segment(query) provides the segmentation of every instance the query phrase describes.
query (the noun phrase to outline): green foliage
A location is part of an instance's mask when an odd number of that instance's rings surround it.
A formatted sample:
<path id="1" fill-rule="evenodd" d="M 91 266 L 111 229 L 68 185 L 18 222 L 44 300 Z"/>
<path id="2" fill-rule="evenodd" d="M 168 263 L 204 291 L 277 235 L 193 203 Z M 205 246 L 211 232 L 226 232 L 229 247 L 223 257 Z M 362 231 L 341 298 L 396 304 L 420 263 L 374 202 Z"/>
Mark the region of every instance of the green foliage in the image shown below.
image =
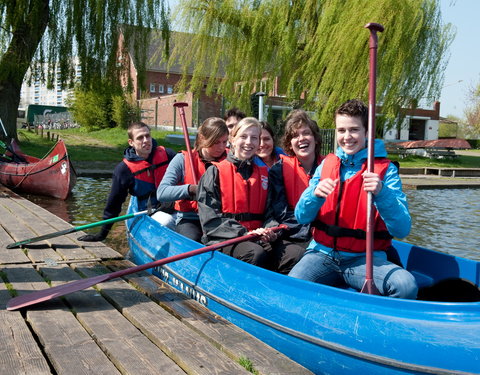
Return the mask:
<path id="1" fill-rule="evenodd" d="M 242 356 L 238 359 L 238 363 L 243 367 L 249 372 L 257 375 L 258 374 L 259 374 L 258 370 L 255 369 L 251 360 L 243 356 Z"/>
<path id="2" fill-rule="evenodd" d="M 120 31 L 125 35 L 124 46 L 136 56 L 144 56 L 149 42 L 148 34 L 152 28 L 161 28 L 163 37 L 168 38 L 169 32 L 169 10 L 166 0 L 137 0 L 133 1 L 117 0 L 40 0 L 20 1 L 0 0 L 0 116 L 4 121 L 9 136 L 16 136 L 16 113 L 20 99 L 20 88 L 29 66 L 33 75 L 52 85 L 55 79 L 63 88 L 74 84 L 77 79 L 74 69 L 75 63 L 79 62 L 81 69 L 80 85 L 84 88 L 91 89 L 102 85 L 102 78 L 107 77 L 112 81 L 117 81 L 124 67 L 119 63 L 118 48 Z M 138 58 L 136 67 L 139 79 L 144 74 L 146 59 Z M 135 28 L 124 26 L 132 24 Z"/>
<path id="3" fill-rule="evenodd" d="M 241 108 L 249 108 L 250 93 L 259 90 L 259 80 L 266 80 L 267 92 L 272 90 L 275 77 L 279 77 L 280 95 L 285 95 L 292 100 L 297 100 L 304 96 L 303 108 L 317 111 L 319 127 L 333 127 L 332 114 L 341 103 L 354 97 L 368 101 L 369 53 L 368 43 L 369 31 L 362 27 L 371 21 L 385 25 L 385 31 L 379 34 L 377 94 L 377 101 L 382 104 L 382 111 L 390 127 L 402 107 L 409 107 L 413 98 L 438 96 L 443 80 L 446 61 L 445 55 L 453 36 L 450 26 L 442 24 L 438 0 L 392 0 L 364 1 L 312 0 L 182 0 L 178 8 L 182 29 L 194 35 L 181 35 L 172 52 L 173 61 L 180 60 L 185 74 L 193 65 L 193 78 L 190 82 L 185 75 L 180 88 L 199 92 L 207 79 L 207 93 L 216 91 Z"/>
<path id="4" fill-rule="evenodd" d="M 112 98 L 112 119 L 115 124 L 120 128 L 127 129 L 129 124 L 140 119 L 140 111 L 138 107 L 135 103 L 130 103 L 124 95 L 114 95 Z"/>
<path id="5" fill-rule="evenodd" d="M 104 128 L 112 127 L 110 122 L 111 116 L 111 96 L 104 92 L 93 90 L 84 90 L 78 87 L 74 92 L 74 98 L 70 103 L 70 112 L 72 113 L 73 119 L 77 123 L 88 130 L 98 130 Z"/>
<path id="6" fill-rule="evenodd" d="M 97 130 L 105 128 L 118 127 L 126 129 L 131 122 L 139 119 L 140 115 L 139 110 L 134 102 L 128 101 L 121 88 L 106 80 L 102 80 L 103 84 L 99 87 L 88 89 L 84 89 L 79 86 L 74 90 L 73 96 L 68 102 L 74 121 L 89 130 Z"/>
<path id="7" fill-rule="evenodd" d="M 466 138 L 476 139 L 480 139 L 480 82 L 475 86 L 470 88 L 468 93 L 467 98 L 469 104 L 465 111 L 466 121 L 463 127 Z"/>

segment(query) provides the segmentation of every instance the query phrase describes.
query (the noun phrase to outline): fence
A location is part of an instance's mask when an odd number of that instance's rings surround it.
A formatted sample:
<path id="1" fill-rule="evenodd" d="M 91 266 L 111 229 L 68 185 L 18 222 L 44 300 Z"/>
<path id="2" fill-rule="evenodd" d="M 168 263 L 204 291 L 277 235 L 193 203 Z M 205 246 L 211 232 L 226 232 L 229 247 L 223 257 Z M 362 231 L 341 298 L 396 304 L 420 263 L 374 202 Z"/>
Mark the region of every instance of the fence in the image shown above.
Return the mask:
<path id="1" fill-rule="evenodd" d="M 336 148 L 335 129 L 319 129 L 320 134 L 322 141 L 321 151 L 321 155 L 326 155 L 329 153 L 334 153 Z"/>

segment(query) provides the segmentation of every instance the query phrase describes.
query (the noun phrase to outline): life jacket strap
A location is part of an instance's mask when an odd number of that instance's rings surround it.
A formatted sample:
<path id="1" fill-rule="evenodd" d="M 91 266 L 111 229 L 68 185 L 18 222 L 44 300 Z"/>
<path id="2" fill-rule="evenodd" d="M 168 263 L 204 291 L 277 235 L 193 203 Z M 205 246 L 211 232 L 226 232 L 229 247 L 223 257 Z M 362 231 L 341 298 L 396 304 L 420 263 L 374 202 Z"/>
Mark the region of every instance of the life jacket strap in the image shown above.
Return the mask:
<path id="1" fill-rule="evenodd" d="M 332 237 L 351 237 L 364 240 L 366 239 L 366 231 L 359 229 L 354 229 L 342 227 L 334 225 L 328 225 L 318 220 L 317 220 L 312 223 L 312 226 L 319 230 L 324 231 L 328 235 Z M 387 231 L 374 231 L 374 239 L 388 240 L 394 237 Z"/>

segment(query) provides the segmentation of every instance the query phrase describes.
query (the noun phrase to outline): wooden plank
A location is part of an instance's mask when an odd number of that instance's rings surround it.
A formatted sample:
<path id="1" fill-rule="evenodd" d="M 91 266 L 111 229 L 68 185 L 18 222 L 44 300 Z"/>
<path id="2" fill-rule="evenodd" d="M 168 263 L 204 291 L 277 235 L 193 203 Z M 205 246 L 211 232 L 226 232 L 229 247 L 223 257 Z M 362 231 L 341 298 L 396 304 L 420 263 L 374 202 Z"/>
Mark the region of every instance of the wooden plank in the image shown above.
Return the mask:
<path id="1" fill-rule="evenodd" d="M 185 374 L 182 370 L 156 346 L 135 327 L 117 310 L 94 290 L 90 289 L 78 293 L 74 293 L 66 296 L 67 300 L 76 313 L 76 317 L 97 344 L 122 373 L 131 374 Z M 58 285 L 57 280 L 74 280 L 80 278 L 70 267 L 41 267 L 41 271 L 51 280 L 53 285 Z"/>
<path id="2" fill-rule="evenodd" d="M 111 248 L 107 246 L 100 242 L 84 242 L 82 245 L 83 248 L 98 258 L 103 259 L 123 259 L 123 255 Z M 78 235 L 85 234 L 84 232 L 78 232 Z"/>
<path id="3" fill-rule="evenodd" d="M 56 299 L 39 305 L 27 311 L 27 319 L 41 344 L 52 366 L 57 373 L 73 375 L 78 374 L 119 374 L 119 372 L 80 324 L 72 313 L 60 300 Z M 8 266 L 4 268 L 8 278 L 15 289 L 21 294 L 31 291 L 45 288 L 47 285 L 38 273 L 30 266 L 20 266 Z"/>
<path id="4" fill-rule="evenodd" d="M 35 374 L 40 375 L 47 374 L 51 374 L 50 368 L 41 351 L 23 318 L 20 312 L 15 311 L 11 312 L 5 310 L 6 306 L 6 302 L 10 299 L 10 295 L 4 283 L 0 283 L 0 320 L 3 324 L 0 324 L 0 356 L 1 370 L 3 374 L 21 374 L 28 375 Z"/>
<path id="5" fill-rule="evenodd" d="M 2 205 L 7 199 L 0 198 L 0 224 L 8 233 L 13 238 L 13 242 L 36 236 L 38 235 L 21 225 L 19 223 L 15 216 Z M 60 255 L 56 253 L 53 249 L 49 248 L 45 241 L 42 241 L 38 243 L 30 245 L 30 249 L 27 250 L 27 256 L 34 262 L 44 262 L 46 259 L 61 260 Z"/>
<path id="6" fill-rule="evenodd" d="M 97 285 L 103 295 L 132 323 L 181 367 L 188 373 L 203 374 L 207 375 L 214 374 L 247 374 L 246 370 L 212 345 L 203 337 L 193 332 L 161 307 L 136 289 L 123 281 L 117 279 Z M 95 268 L 74 265 L 88 277 L 98 274 Z"/>
<path id="7" fill-rule="evenodd" d="M 19 248 L 15 249 L 7 249 L 6 246 L 14 242 L 2 226 L 0 226 L 0 264 L 26 263 L 30 263 L 30 259 L 26 255 L 23 250 Z"/>
<path id="8" fill-rule="evenodd" d="M 146 272 L 124 276 L 131 284 L 154 300 L 159 302 L 161 306 L 165 308 L 189 327 L 206 338 L 232 358 L 244 357 L 249 359 L 256 370 L 263 374 L 312 374 L 310 371 L 261 341 L 226 320 L 211 312 L 206 308 L 162 281 L 158 278 Z M 117 270 L 134 266 L 130 261 L 113 261 L 106 264 L 113 270 Z"/>

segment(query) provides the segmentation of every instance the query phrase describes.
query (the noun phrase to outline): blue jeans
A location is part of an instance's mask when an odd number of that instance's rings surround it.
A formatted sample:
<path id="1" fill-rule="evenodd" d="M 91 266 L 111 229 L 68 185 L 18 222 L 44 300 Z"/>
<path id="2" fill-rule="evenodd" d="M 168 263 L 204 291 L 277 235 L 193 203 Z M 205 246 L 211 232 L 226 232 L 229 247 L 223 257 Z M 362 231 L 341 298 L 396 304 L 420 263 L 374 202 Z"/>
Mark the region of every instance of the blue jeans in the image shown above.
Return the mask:
<path id="1" fill-rule="evenodd" d="M 290 272 L 288 276 L 333 286 L 337 286 L 346 285 L 357 290 L 361 290 L 365 282 L 366 266 L 366 258 L 365 254 L 357 256 L 346 256 L 336 253 L 335 258 L 322 252 L 314 250 L 308 250 L 301 259 Z M 373 274 L 374 284 L 382 295 L 399 298 L 415 299 L 417 295 L 418 289 L 415 279 L 411 273 L 400 267 L 379 257 L 373 256 Z"/>

